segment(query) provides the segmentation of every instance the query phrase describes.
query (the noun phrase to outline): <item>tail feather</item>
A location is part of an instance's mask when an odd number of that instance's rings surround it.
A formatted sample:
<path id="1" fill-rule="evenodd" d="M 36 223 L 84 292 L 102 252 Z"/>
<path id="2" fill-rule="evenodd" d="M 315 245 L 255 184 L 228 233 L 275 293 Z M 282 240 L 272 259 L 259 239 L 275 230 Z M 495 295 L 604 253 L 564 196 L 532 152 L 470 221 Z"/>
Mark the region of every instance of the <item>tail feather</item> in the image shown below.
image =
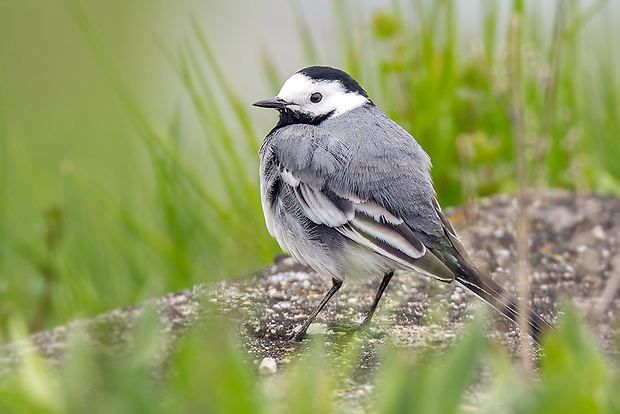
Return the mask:
<path id="1" fill-rule="evenodd" d="M 474 268 L 469 266 L 465 267 L 461 266 L 460 270 L 456 275 L 455 279 L 478 296 L 487 302 L 499 311 L 506 317 L 517 324 L 519 323 L 519 308 L 517 298 L 511 294 L 489 278 L 482 277 Z M 537 343 L 540 343 L 543 335 L 547 332 L 554 329 L 548 322 L 528 307 L 526 305 L 527 319 L 529 333 Z"/>

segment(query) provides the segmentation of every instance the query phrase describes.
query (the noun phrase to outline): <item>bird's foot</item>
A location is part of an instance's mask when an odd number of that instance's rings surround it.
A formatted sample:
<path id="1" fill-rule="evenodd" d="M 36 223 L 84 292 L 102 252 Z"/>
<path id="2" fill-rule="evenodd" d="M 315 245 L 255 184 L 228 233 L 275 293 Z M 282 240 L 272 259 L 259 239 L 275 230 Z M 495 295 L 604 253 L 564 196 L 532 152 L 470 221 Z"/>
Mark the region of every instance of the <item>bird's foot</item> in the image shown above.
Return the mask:
<path id="1" fill-rule="evenodd" d="M 329 330 L 335 333 L 353 334 L 364 328 L 366 325 L 362 324 L 338 323 L 333 323 L 329 325 Z"/>
<path id="2" fill-rule="evenodd" d="M 353 335 L 362 334 L 365 336 L 367 335 L 373 338 L 379 338 L 383 336 L 385 332 L 378 331 L 370 328 L 370 323 L 366 321 L 360 324 L 334 323 L 330 325 L 330 331 L 337 334 L 343 335 L 347 337 L 352 337 Z"/>
<path id="3" fill-rule="evenodd" d="M 290 339 L 287 341 L 292 344 L 297 344 L 301 342 L 305 339 L 307 339 L 307 337 L 306 332 L 294 332 Z"/>

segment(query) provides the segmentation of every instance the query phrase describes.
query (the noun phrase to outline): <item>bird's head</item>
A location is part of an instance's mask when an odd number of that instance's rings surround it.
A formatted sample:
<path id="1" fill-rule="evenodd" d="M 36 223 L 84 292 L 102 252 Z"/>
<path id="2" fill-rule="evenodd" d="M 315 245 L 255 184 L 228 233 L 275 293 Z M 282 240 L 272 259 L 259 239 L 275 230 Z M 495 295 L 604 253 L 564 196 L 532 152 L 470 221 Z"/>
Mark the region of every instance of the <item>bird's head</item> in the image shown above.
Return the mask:
<path id="1" fill-rule="evenodd" d="M 356 81 L 343 71 L 331 67 L 321 66 L 312 66 L 301 70 L 290 77 L 284 84 L 275 98 L 254 102 L 254 106 L 277 109 L 280 113 L 280 119 L 279 126 L 283 126 L 296 123 L 317 124 L 328 118 L 338 116 L 358 107 L 372 103 L 366 93 Z"/>

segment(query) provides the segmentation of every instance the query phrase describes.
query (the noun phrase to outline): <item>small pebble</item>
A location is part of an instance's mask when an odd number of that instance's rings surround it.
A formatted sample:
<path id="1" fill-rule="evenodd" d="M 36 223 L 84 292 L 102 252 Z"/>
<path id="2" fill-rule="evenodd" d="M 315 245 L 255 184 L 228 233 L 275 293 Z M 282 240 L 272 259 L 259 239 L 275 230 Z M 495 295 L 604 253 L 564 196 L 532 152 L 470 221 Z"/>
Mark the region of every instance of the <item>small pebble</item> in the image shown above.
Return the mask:
<path id="1" fill-rule="evenodd" d="M 259 367 L 259 373 L 263 375 L 271 375 L 277 372 L 277 364 L 275 359 L 271 357 L 267 357 L 262 360 L 262 361 Z"/>
<path id="2" fill-rule="evenodd" d="M 601 240 L 605 240 L 606 236 L 606 234 L 601 225 L 595 225 L 597 226 L 593 227 L 591 231 L 593 236 Z"/>

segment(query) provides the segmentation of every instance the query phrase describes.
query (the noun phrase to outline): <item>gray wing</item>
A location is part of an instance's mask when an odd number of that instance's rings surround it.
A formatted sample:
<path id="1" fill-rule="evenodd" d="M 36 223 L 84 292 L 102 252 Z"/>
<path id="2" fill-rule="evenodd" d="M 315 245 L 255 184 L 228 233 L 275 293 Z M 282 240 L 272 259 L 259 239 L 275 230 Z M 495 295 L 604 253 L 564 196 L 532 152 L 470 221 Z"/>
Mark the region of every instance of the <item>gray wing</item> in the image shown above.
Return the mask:
<path id="1" fill-rule="evenodd" d="M 363 201 L 339 196 L 326 189 L 319 189 L 300 181 L 294 190 L 297 198 L 304 211 L 313 222 L 333 228 L 349 239 L 399 264 L 403 267 L 412 269 L 445 282 L 451 282 L 454 278 L 454 273 L 441 262 L 419 239 L 401 218 L 397 217 L 381 206 L 371 201 Z"/>
<path id="2" fill-rule="evenodd" d="M 272 147 L 284 186 L 290 186 L 305 215 L 314 223 L 332 228 L 352 241 L 390 259 L 402 267 L 412 269 L 445 282 L 452 282 L 455 274 L 425 244 L 432 244 L 439 239 L 446 239 L 447 230 L 433 202 L 436 203 L 428 169 L 430 164 L 426 155 L 412 137 L 386 117 L 378 118 L 387 125 L 377 125 L 377 118 L 368 126 L 363 122 L 347 123 L 346 114 L 338 118 L 337 130 L 330 129 L 329 121 L 324 122 L 321 129 L 310 126 L 299 126 L 282 132 Z M 380 136 L 368 132 L 379 131 Z"/>

